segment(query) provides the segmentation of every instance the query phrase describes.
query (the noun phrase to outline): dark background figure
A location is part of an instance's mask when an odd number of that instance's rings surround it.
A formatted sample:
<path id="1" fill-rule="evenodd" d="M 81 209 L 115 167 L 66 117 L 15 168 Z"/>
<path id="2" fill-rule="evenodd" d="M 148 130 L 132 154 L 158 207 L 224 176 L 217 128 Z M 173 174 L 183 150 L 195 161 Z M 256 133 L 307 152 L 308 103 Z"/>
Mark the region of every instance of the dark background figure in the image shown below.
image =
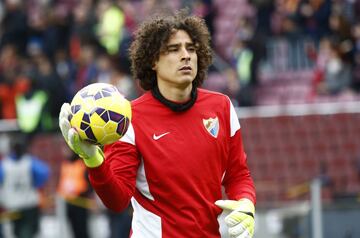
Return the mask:
<path id="1" fill-rule="evenodd" d="M 18 94 L 15 98 L 15 104 L 17 117 L 19 128 L 22 132 L 33 135 L 40 132 L 52 131 L 54 127 L 53 118 L 50 111 L 50 92 L 46 91 L 39 87 L 39 83 L 37 79 L 32 76 L 28 80 L 28 88 L 25 93 Z"/>
<path id="2" fill-rule="evenodd" d="M 58 114 L 60 108 L 63 102 L 65 102 L 66 96 L 64 94 L 65 90 L 66 92 L 64 82 L 60 80 L 59 76 L 56 71 L 52 63 L 48 57 L 44 53 L 40 52 L 39 54 L 34 56 L 34 60 L 35 64 L 31 75 L 37 82 L 39 89 L 44 90 L 48 94 L 49 100 L 49 111 L 52 118 L 56 118 Z"/>
<path id="3" fill-rule="evenodd" d="M 1 205 L 1 202 L 0 205 L 0 238 L 4 238 L 3 232 L 3 228 L 2 224 L 3 222 L 3 218 L 2 213 L 3 215 L 4 210 Z M 0 156 L 0 162 L 2 158 Z"/>
<path id="4" fill-rule="evenodd" d="M 11 44 L 7 44 L 2 47 L 0 51 L 0 117 L 3 119 L 12 119 L 16 118 L 15 99 L 16 95 L 24 93 L 27 89 L 26 84 L 26 80 L 22 80 L 19 76 L 19 72 L 21 72 L 21 58 L 19 54 L 18 50 L 15 45 Z"/>
<path id="5" fill-rule="evenodd" d="M 132 209 L 130 205 L 129 207 L 122 212 L 118 213 L 108 210 L 107 213 L 109 219 L 110 229 L 110 237 L 108 238 L 128 238 L 130 233 L 131 228 L 132 216 Z"/>
<path id="6" fill-rule="evenodd" d="M 88 177 L 85 166 L 75 153 L 71 153 L 68 159 L 63 161 L 61 165 L 60 173 L 60 177 L 59 181 L 58 190 L 59 195 L 63 198 L 65 202 L 66 214 L 67 219 L 69 220 L 71 229 L 75 238 L 86 238 L 90 237 L 88 228 L 90 209 L 93 205 L 93 191 L 89 182 Z"/>
<path id="7" fill-rule="evenodd" d="M 255 106 L 255 90 L 257 82 L 257 70 L 258 64 L 256 50 L 253 45 L 247 39 L 243 40 L 240 36 L 234 48 L 234 53 L 233 66 L 235 70 L 236 78 L 239 84 L 238 89 L 234 93 L 234 97 L 237 101 L 238 105 L 244 107 Z"/>
<path id="8" fill-rule="evenodd" d="M 0 23 L 0 27 L 2 34 L 0 41 L 0 49 L 5 45 L 10 43 L 15 45 L 19 52 L 25 52 L 26 48 L 27 40 L 27 17 L 26 13 L 24 9 L 21 5 L 22 5 L 21 1 L 3 1 L 6 3 L 4 4 L 5 12 L 4 17 Z"/>
<path id="9" fill-rule="evenodd" d="M 351 81 L 351 69 L 349 64 L 344 58 L 340 48 L 337 44 L 330 42 L 329 47 L 329 57 L 325 65 L 324 72 L 323 71 L 324 76 L 322 81 L 318 85 L 317 89 L 319 94 L 335 95 L 346 90 L 350 87 Z"/>
<path id="10" fill-rule="evenodd" d="M 303 0 L 298 4 L 298 8 L 296 14 L 297 23 L 302 27 L 304 34 L 308 35 L 314 39 L 317 40 L 321 39 L 325 35 L 329 34 L 330 31 L 329 22 L 328 20 L 331 14 L 332 4 L 333 1 L 329 0 Z"/>

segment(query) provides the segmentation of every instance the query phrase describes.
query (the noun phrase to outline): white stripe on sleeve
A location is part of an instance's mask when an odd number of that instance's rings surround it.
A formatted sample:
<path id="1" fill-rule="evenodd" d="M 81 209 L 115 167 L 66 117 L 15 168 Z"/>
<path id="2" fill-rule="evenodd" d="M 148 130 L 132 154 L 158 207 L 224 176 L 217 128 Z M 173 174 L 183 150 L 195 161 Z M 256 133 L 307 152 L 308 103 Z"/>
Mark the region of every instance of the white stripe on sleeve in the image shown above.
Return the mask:
<path id="1" fill-rule="evenodd" d="M 234 136 L 237 131 L 238 130 L 239 130 L 241 126 L 240 125 L 239 120 L 234 107 L 232 103 L 231 102 L 230 100 L 230 121 L 231 133 L 230 135 L 231 137 Z"/>
<path id="2" fill-rule="evenodd" d="M 135 135 L 133 127 L 131 123 L 131 121 L 128 128 L 128 129 L 124 136 L 120 139 L 120 141 L 129 143 L 133 145 L 135 145 Z"/>

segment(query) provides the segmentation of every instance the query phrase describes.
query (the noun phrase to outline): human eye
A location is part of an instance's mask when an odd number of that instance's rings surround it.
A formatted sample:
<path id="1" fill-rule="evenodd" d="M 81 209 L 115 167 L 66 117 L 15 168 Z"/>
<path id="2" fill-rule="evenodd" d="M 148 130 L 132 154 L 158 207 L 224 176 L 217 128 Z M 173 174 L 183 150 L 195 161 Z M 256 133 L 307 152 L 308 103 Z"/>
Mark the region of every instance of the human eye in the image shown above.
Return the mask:
<path id="1" fill-rule="evenodd" d="M 175 46 L 171 46 L 167 48 L 167 51 L 170 52 L 176 52 L 178 49 L 179 48 Z"/>
<path id="2" fill-rule="evenodd" d="M 187 48 L 188 51 L 191 52 L 195 52 L 196 51 L 196 47 L 193 45 L 189 45 Z"/>

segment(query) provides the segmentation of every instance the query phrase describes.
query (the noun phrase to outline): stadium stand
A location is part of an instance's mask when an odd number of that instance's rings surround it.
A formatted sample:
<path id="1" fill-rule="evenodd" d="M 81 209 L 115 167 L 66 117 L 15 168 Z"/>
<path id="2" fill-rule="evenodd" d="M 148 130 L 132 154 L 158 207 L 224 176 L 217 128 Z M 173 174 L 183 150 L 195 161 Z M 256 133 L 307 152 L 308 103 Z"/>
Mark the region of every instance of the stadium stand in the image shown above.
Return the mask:
<path id="1" fill-rule="evenodd" d="M 327 106 L 318 104 L 311 106 L 292 106 L 279 108 L 278 110 L 274 107 L 268 109 L 272 113 L 266 113 L 266 107 L 260 108 L 256 117 L 248 116 L 248 111 L 239 110 L 241 124 L 243 129 L 249 164 L 255 180 L 259 204 L 275 203 L 279 201 L 303 200 L 309 198 L 309 184 L 314 178 L 321 177 L 324 183 L 324 199 L 331 200 L 341 196 L 354 195 L 354 200 L 360 192 L 359 166 L 360 158 L 360 141 L 357 135 L 360 133 L 360 127 L 357 122 L 360 116 L 359 108 L 356 104 L 349 104 L 348 108 L 343 103 L 338 104 L 327 104 L 328 110 L 323 109 Z"/>

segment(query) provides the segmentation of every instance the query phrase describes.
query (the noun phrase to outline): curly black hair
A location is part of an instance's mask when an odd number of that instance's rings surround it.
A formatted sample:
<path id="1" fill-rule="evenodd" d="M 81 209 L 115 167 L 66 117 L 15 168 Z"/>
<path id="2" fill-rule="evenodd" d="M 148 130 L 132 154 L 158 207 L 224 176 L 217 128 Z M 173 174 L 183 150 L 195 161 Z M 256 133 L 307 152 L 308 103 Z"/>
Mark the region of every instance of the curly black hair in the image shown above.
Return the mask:
<path id="1" fill-rule="evenodd" d="M 166 45 L 170 37 L 174 32 L 174 30 L 183 30 L 187 32 L 194 43 L 196 47 L 196 52 L 198 56 L 198 72 L 193 82 L 193 86 L 196 87 L 200 86 L 203 82 L 207 74 L 207 70 L 212 62 L 212 51 L 210 45 L 210 35 L 204 20 L 195 16 L 189 16 L 186 9 L 178 12 L 170 16 L 156 16 L 140 25 L 138 29 L 135 33 L 135 37 L 130 47 L 129 53 L 131 62 L 131 69 L 134 79 L 138 79 L 140 82 L 140 86 L 145 90 L 150 90 L 157 86 L 156 73 L 152 68 L 155 61 L 159 59 L 160 53 L 165 50 Z"/>

